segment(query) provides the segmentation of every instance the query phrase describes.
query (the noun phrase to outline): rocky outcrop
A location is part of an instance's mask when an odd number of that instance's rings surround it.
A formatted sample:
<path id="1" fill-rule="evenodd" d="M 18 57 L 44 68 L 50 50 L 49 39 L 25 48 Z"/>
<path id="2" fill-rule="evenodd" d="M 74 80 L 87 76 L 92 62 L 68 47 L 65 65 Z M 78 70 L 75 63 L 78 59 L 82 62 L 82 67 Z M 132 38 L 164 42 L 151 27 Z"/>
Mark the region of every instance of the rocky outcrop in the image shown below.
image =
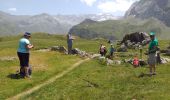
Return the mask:
<path id="1" fill-rule="evenodd" d="M 132 16 L 138 18 L 147 19 L 151 17 L 153 17 L 158 19 L 165 23 L 168 26 L 170 26 L 170 0 L 142 0 L 135 2 L 129 9 L 126 13 L 125 16 L 126 17 Z"/>
<path id="2" fill-rule="evenodd" d="M 121 44 L 124 43 L 127 45 L 129 43 L 130 46 L 132 42 L 133 45 L 133 43 L 138 44 L 136 43 L 140 43 L 144 45 L 145 44 L 145 40 L 146 42 L 150 40 L 149 35 L 147 33 L 143 32 L 136 32 L 134 33 L 127 34 L 123 37 L 123 41 L 122 39 Z"/>
<path id="3" fill-rule="evenodd" d="M 149 43 L 150 39 L 149 35 L 147 33 L 143 32 L 134 32 L 136 33 L 127 34 L 124 36 L 122 41 L 120 41 L 120 46 L 121 44 L 120 49 L 122 52 L 121 48 L 122 50 L 122 47 L 126 48 L 124 47 L 131 49 L 139 49 L 143 46 L 144 46 Z"/>

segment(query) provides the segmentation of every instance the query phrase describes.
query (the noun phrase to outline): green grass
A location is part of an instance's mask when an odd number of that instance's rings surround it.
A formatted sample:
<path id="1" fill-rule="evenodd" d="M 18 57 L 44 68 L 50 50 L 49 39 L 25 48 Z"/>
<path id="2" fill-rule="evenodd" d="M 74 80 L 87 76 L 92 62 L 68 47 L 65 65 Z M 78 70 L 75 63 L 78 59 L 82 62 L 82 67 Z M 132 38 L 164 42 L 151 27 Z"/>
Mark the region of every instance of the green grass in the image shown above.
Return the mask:
<path id="1" fill-rule="evenodd" d="M 137 76 L 142 72 L 147 73 L 149 69 L 147 67 L 139 68 L 134 69 L 131 65 L 127 64 L 121 65 L 108 66 L 102 65 L 96 60 L 92 60 L 81 65 L 77 68 L 63 77 L 33 93 L 20 99 L 38 100 L 41 99 L 53 99 L 58 100 L 62 99 L 81 100 L 81 99 L 86 100 L 106 100 L 110 99 L 117 100 L 128 100 L 135 99 L 152 100 L 169 99 L 170 81 L 169 82 L 170 71 L 169 64 L 165 65 L 159 65 L 157 69 L 158 75 L 152 77 L 148 77 L 138 78 Z M 66 55 L 56 52 L 41 52 L 36 50 L 43 48 L 48 48 L 52 46 L 59 45 L 63 45 L 67 48 L 66 40 L 66 36 L 50 35 L 41 33 L 37 33 L 32 35 L 31 41 L 35 47 L 31 52 L 30 62 L 33 68 L 33 76 L 31 80 L 23 79 L 12 79 L 8 76 L 11 74 L 15 74 L 19 67 L 19 63 L 16 53 L 17 52 L 18 42 L 21 36 L 1 37 L 0 46 L 0 58 L 7 57 L 13 57 L 17 58 L 11 61 L 4 61 L 0 60 L 0 100 L 2 100 L 15 95 L 42 83 L 52 77 L 62 72 L 78 61 L 83 59 L 77 56 L 72 56 Z M 76 37 L 76 40 L 74 40 L 74 48 L 79 48 L 86 51 L 91 52 L 97 53 L 99 48 L 100 43 L 104 43 L 108 48 L 109 46 L 105 40 L 87 40 Z M 169 45 L 169 41 L 165 40 L 160 40 L 160 48 L 165 48 Z M 126 55 L 133 54 L 140 51 L 132 50 L 127 53 L 119 53 L 119 55 Z M 117 59 L 132 58 L 134 56 L 122 57 L 114 58 Z M 97 87 L 93 86 L 84 80 L 87 80 L 97 85 Z M 148 48 L 145 46 L 144 51 Z M 143 57 L 146 59 L 146 56 Z"/>
<path id="2" fill-rule="evenodd" d="M 37 51 L 38 49 L 45 48 L 49 48 L 52 46 L 58 45 L 62 45 L 66 46 L 66 38 L 65 36 L 51 35 L 39 33 L 37 33 L 32 35 L 31 41 L 34 45 L 35 47 L 31 52 L 30 64 L 32 65 L 33 69 L 33 76 L 31 80 L 19 79 L 20 80 L 10 78 L 9 75 L 14 74 L 15 74 L 18 69 L 19 71 L 19 62 L 17 56 L 17 52 L 18 42 L 21 37 L 22 36 L 1 37 L 2 41 L 0 43 L 0 56 L 1 58 L 6 57 L 15 57 L 16 59 L 12 61 L 0 61 L 0 91 L 0 99 L 4 99 L 11 96 L 15 95 L 23 91 L 43 82 L 53 76 L 65 70 L 78 61 L 82 59 L 77 56 L 69 56 L 55 52 L 41 52 Z M 77 38 L 75 41 L 75 43 L 74 47 L 80 47 L 83 49 L 81 50 L 86 50 L 92 52 L 97 50 L 95 49 L 98 48 L 99 42 L 97 41 L 90 41 Z M 88 45 L 84 45 L 84 43 L 87 43 L 92 46 L 92 48 L 88 48 Z"/>
<path id="3" fill-rule="evenodd" d="M 107 67 L 103 65 L 100 65 L 97 60 L 93 60 L 91 61 L 83 64 L 75 70 L 71 72 L 62 78 L 47 86 L 37 91 L 36 91 L 30 95 L 22 98 L 24 100 L 30 100 L 34 99 L 39 100 L 43 99 L 58 100 L 68 100 L 66 99 L 73 100 L 130 100 L 134 99 L 139 100 L 168 100 L 170 97 L 169 93 L 170 87 L 170 79 L 169 81 L 170 73 L 169 75 L 170 67 L 169 69 L 170 64 L 164 65 L 159 65 L 157 68 L 157 73 L 158 75 L 151 77 L 146 76 L 142 78 L 138 78 L 138 76 L 142 72 L 146 73 L 150 70 L 147 67 L 139 68 L 134 69 L 132 66 L 127 67 L 124 65 L 119 65 L 111 66 Z M 98 88 L 88 83 L 88 82 L 83 80 L 87 80 L 94 84 L 98 84 Z"/>

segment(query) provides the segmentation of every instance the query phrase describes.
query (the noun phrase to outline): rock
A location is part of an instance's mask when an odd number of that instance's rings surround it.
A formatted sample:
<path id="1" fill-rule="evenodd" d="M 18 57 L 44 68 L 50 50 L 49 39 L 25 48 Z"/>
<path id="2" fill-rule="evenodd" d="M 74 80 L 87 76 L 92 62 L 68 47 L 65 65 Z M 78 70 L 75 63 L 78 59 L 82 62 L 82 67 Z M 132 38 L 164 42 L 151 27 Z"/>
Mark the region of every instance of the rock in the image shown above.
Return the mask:
<path id="1" fill-rule="evenodd" d="M 113 63 L 119 65 L 121 64 L 121 61 L 119 60 L 113 60 Z"/>
<path id="2" fill-rule="evenodd" d="M 104 64 L 106 62 L 106 58 L 103 56 L 101 56 L 98 58 L 100 63 Z"/>
<path id="3" fill-rule="evenodd" d="M 127 47 L 125 45 L 121 45 L 121 47 L 117 49 L 117 52 L 127 52 Z"/>
<path id="4" fill-rule="evenodd" d="M 67 49 L 63 46 L 53 46 L 52 48 L 51 46 L 51 51 L 58 51 L 63 53 L 67 53 Z"/>
<path id="5" fill-rule="evenodd" d="M 95 59 L 100 57 L 102 55 L 98 54 L 92 54 L 94 55 L 90 55 L 90 59 L 91 58 Z"/>
<path id="6" fill-rule="evenodd" d="M 170 50 L 168 50 L 165 55 L 170 56 Z"/>
<path id="7" fill-rule="evenodd" d="M 168 52 L 168 50 L 160 50 L 160 53 L 164 53 Z"/>
<path id="8" fill-rule="evenodd" d="M 170 59 L 168 58 L 163 58 L 162 56 L 161 61 L 162 62 L 160 63 L 165 64 L 170 62 Z"/>
<path id="9" fill-rule="evenodd" d="M 112 65 L 113 65 L 113 60 L 106 58 L 106 62 L 107 66 Z"/>
<path id="10" fill-rule="evenodd" d="M 139 60 L 139 64 L 140 66 L 144 66 L 148 65 L 147 61 L 145 61 L 141 59 Z"/>
<path id="11" fill-rule="evenodd" d="M 132 42 L 135 42 L 137 44 L 138 43 L 142 43 L 143 40 L 148 41 L 146 40 L 150 40 L 149 35 L 147 33 L 143 32 L 136 32 L 134 33 L 127 34 L 123 37 L 123 41 L 122 39 L 121 44 L 123 43 L 127 43 L 127 41 L 130 42 L 128 41 Z"/>
<path id="12" fill-rule="evenodd" d="M 80 54 L 80 52 L 81 50 L 77 48 L 73 48 L 75 49 L 72 49 L 72 54 Z"/>

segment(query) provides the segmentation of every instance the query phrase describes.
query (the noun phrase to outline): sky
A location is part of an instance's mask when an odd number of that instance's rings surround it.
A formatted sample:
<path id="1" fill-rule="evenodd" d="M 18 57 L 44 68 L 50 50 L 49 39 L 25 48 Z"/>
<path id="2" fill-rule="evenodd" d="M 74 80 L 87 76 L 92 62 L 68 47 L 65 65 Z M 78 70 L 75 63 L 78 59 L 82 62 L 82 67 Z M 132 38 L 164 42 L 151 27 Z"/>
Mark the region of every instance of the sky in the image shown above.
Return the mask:
<path id="1" fill-rule="evenodd" d="M 136 1 L 139 1 L 137 0 L 0 0 L 0 11 L 2 11 L 15 15 L 35 15 L 43 13 L 47 13 L 53 15 L 61 14 L 64 15 L 70 15 L 77 14 L 75 15 L 86 14 L 96 14 L 107 13 L 112 14 L 116 16 L 123 16 L 124 14 L 132 4 Z"/>

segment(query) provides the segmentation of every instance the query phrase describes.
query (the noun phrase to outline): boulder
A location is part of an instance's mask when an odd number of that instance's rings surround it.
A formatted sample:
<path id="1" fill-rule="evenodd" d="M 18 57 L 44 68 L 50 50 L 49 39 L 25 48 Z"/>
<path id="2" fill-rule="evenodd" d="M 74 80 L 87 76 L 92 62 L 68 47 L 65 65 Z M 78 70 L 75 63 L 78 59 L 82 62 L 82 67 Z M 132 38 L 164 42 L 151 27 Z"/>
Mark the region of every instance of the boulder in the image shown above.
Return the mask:
<path id="1" fill-rule="evenodd" d="M 127 48 L 123 43 L 120 47 L 120 48 L 117 49 L 117 52 L 127 52 Z"/>
<path id="2" fill-rule="evenodd" d="M 163 58 L 162 56 L 161 61 L 162 62 L 160 63 L 165 64 L 170 62 L 170 59 L 168 58 Z"/>
<path id="3" fill-rule="evenodd" d="M 160 53 L 164 53 L 168 52 L 168 50 L 160 50 Z"/>
<path id="4" fill-rule="evenodd" d="M 140 43 L 143 43 L 141 42 L 145 40 L 145 42 L 148 43 L 146 41 L 149 41 L 150 39 L 148 34 L 144 32 L 134 32 L 136 33 L 127 34 L 124 36 L 122 42 L 121 40 L 121 44 L 124 43 L 128 42 L 126 41 L 135 42 L 137 45 L 138 41 Z"/>
<path id="5" fill-rule="evenodd" d="M 53 46 L 52 48 L 51 46 L 51 51 L 58 51 L 63 53 L 67 53 L 67 49 L 63 46 Z"/>
<path id="6" fill-rule="evenodd" d="M 113 65 L 114 61 L 113 63 L 113 60 L 106 58 L 106 62 L 107 66 L 112 65 Z"/>
<path id="7" fill-rule="evenodd" d="M 139 64 L 140 66 L 144 66 L 148 65 L 147 61 L 145 61 L 141 59 L 139 60 Z"/>
<path id="8" fill-rule="evenodd" d="M 165 55 L 170 56 L 170 50 L 166 50 L 168 51 L 165 53 Z"/>

